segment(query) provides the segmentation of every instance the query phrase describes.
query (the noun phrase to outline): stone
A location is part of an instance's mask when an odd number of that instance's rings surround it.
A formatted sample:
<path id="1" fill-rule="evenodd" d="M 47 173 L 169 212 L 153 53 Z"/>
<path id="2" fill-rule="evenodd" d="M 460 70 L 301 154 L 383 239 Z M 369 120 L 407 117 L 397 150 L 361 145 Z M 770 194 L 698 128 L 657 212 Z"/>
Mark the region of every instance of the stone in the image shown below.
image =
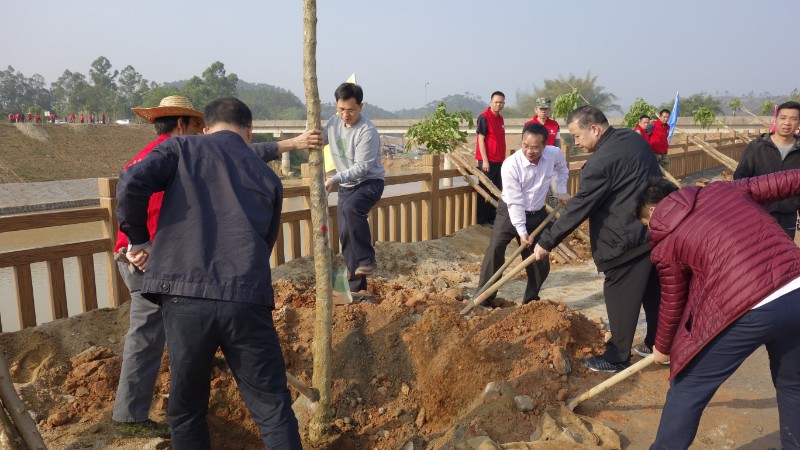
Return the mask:
<path id="1" fill-rule="evenodd" d="M 486 385 L 482 394 L 482 400 L 486 401 L 494 399 L 501 395 L 501 387 L 499 383 L 495 382 L 491 382 Z"/>
<path id="2" fill-rule="evenodd" d="M 519 395 L 514 397 L 514 403 L 518 410 L 522 412 L 532 411 L 534 407 L 533 401 L 530 396 L 524 395 Z"/>
<path id="3" fill-rule="evenodd" d="M 562 402 L 566 400 L 568 395 L 567 389 L 563 388 L 557 392 L 557 400 Z"/>
<path id="4" fill-rule="evenodd" d="M 502 450 L 502 447 L 495 442 L 487 436 L 478 436 L 467 441 L 467 445 L 474 450 Z"/>
<path id="5" fill-rule="evenodd" d="M 407 396 L 410 392 L 410 388 L 408 384 L 404 383 L 402 383 L 401 387 L 401 391 L 403 394 Z"/>
<path id="6" fill-rule="evenodd" d="M 384 407 L 380 407 L 378 410 L 379 415 L 384 415 L 386 412 L 386 408 Z"/>
<path id="7" fill-rule="evenodd" d="M 425 408 L 420 408 L 420 409 L 417 415 L 415 422 L 416 427 L 421 429 L 425 423 Z"/>
<path id="8" fill-rule="evenodd" d="M 72 414 L 66 411 L 60 410 L 48 417 L 47 422 L 48 425 L 54 427 L 60 426 L 65 424 L 72 420 L 73 417 Z"/>
<path id="9" fill-rule="evenodd" d="M 447 290 L 449 286 L 446 281 L 440 278 L 436 278 L 433 283 L 433 287 L 438 291 L 442 291 Z"/>
<path id="10" fill-rule="evenodd" d="M 568 356 L 566 352 L 563 347 L 557 347 L 553 353 L 553 358 L 552 363 L 554 368 L 558 373 L 563 375 L 567 375 L 571 373 L 571 365 L 569 361 Z"/>
<path id="11" fill-rule="evenodd" d="M 385 438 L 389 436 L 389 432 L 386 430 L 380 430 L 376 433 L 379 437 L 384 438 Z"/>

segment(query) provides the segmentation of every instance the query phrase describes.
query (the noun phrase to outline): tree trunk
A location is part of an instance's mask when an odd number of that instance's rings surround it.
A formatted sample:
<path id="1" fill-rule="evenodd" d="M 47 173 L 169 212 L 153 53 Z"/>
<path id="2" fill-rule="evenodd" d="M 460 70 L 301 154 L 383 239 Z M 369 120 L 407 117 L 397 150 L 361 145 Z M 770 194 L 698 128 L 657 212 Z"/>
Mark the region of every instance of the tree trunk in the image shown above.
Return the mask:
<path id="1" fill-rule="evenodd" d="M 331 276 L 331 267 L 332 259 L 327 232 L 327 194 L 324 187 L 324 172 L 323 155 L 322 151 L 312 151 L 309 156 L 310 194 L 314 261 L 316 281 L 316 303 L 314 337 L 312 349 L 314 359 L 312 384 L 320 393 L 319 405 L 309 425 L 309 438 L 316 443 L 323 440 L 330 434 L 331 424 L 330 399 L 332 380 L 331 366 L 332 354 L 332 322 L 333 310 Z M 303 0 L 304 18 L 304 43 L 303 47 L 304 81 L 307 109 L 307 125 L 309 129 L 321 129 L 321 111 L 316 70 L 316 36 L 317 8 L 315 0 Z"/>
<path id="2" fill-rule="evenodd" d="M 34 421 L 31 417 L 25 405 L 19 397 L 13 385 L 9 369 L 4 358 L 0 352 L 0 400 L 8 412 L 10 417 L 20 434 L 28 449 L 33 450 L 46 450 L 46 447 Z"/>

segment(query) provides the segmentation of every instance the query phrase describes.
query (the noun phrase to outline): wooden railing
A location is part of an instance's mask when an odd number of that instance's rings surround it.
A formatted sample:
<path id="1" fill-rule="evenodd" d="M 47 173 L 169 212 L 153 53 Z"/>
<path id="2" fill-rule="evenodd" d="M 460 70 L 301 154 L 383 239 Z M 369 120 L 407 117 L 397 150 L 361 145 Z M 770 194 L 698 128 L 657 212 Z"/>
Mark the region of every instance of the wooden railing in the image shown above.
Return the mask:
<path id="1" fill-rule="evenodd" d="M 67 317 L 76 313 L 67 310 L 64 268 L 64 258 L 77 257 L 81 313 L 98 308 L 96 275 L 93 264 L 93 255 L 101 254 L 104 261 L 109 306 L 116 307 L 130 298 L 118 273 L 112 252 L 118 226 L 115 215 L 117 178 L 99 178 L 100 206 L 94 207 L 6 216 L 0 216 L 0 237 L 7 232 L 95 222 L 102 222 L 102 237 L 61 244 L 0 252 L 0 268 L 13 267 L 19 327 L 24 328 L 37 325 L 30 264 L 42 262 L 46 264 L 51 320 Z M 383 197 L 371 212 L 369 218 L 373 241 L 417 242 L 446 236 L 475 223 L 476 195 L 470 186 L 440 187 L 441 179 L 461 177 L 457 170 L 441 170 L 441 158 L 437 155 L 424 155 L 420 172 L 385 177 L 386 186 L 421 182 L 422 188 L 415 192 Z M 299 185 L 285 186 L 283 199 L 300 198 L 304 208 L 294 211 L 284 212 L 281 217 L 282 226 L 271 259 L 273 267 L 311 253 L 309 248 L 311 229 L 308 178 Z M 684 140 L 678 139 L 673 145 L 670 155 L 670 169 L 676 177 L 718 166 L 718 162 Z M 744 143 L 731 141 L 729 137 L 705 135 L 705 139 L 732 158 L 739 159 Z M 336 205 L 328 209 L 329 221 L 329 240 L 334 251 L 339 251 Z M 568 189 L 571 194 L 577 191 L 580 170 L 574 168 L 570 173 Z M 581 158 L 569 158 L 573 163 Z"/>

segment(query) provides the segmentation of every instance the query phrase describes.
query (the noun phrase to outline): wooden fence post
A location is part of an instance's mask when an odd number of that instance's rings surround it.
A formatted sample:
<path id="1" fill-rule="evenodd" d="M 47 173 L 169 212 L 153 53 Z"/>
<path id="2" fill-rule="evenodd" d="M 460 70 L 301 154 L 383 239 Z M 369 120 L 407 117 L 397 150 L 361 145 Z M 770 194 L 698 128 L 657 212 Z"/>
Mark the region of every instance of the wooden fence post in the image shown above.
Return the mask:
<path id="1" fill-rule="evenodd" d="M 423 155 L 423 168 L 430 174 L 430 178 L 423 182 L 422 190 L 430 194 L 428 199 L 423 200 L 423 204 L 421 217 L 422 227 L 422 240 L 431 240 L 439 238 L 440 228 L 440 209 L 439 186 L 440 160 L 440 155 Z"/>
<path id="2" fill-rule="evenodd" d="M 118 271 L 116 262 L 114 259 L 113 248 L 115 244 L 119 226 L 115 215 L 116 203 L 116 190 L 118 178 L 98 178 L 98 183 L 100 206 L 106 210 L 107 216 L 103 221 L 103 236 L 110 242 L 104 256 L 106 269 L 109 300 L 109 307 L 117 307 L 122 303 L 130 299 L 127 289 L 122 289 L 123 283 Z"/>

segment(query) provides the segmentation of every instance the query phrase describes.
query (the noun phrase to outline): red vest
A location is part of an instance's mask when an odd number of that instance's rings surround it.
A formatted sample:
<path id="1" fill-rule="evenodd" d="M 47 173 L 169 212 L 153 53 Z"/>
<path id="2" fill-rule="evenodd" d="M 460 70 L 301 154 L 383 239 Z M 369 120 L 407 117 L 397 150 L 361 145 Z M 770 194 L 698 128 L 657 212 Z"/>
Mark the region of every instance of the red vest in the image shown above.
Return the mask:
<path id="1" fill-rule="evenodd" d="M 495 116 L 490 107 L 480 115 L 486 120 L 488 128 L 485 138 L 485 142 L 486 150 L 489 162 L 503 162 L 506 155 L 506 146 L 504 124 L 504 120 L 501 114 Z M 476 159 L 482 161 L 479 145 L 476 140 Z"/>
<path id="2" fill-rule="evenodd" d="M 655 154 L 667 154 L 669 149 L 668 135 L 669 131 L 669 124 L 664 124 L 659 120 L 655 120 L 652 133 L 649 137 L 649 142 Z"/>
<path id="3" fill-rule="evenodd" d="M 558 122 L 550 118 L 545 120 L 544 127 L 548 130 L 549 135 L 545 145 L 555 145 L 555 140 L 559 137 L 560 127 Z M 526 126 L 532 123 L 540 123 L 538 116 L 534 116 L 533 119 L 525 123 L 524 126 Z"/>

